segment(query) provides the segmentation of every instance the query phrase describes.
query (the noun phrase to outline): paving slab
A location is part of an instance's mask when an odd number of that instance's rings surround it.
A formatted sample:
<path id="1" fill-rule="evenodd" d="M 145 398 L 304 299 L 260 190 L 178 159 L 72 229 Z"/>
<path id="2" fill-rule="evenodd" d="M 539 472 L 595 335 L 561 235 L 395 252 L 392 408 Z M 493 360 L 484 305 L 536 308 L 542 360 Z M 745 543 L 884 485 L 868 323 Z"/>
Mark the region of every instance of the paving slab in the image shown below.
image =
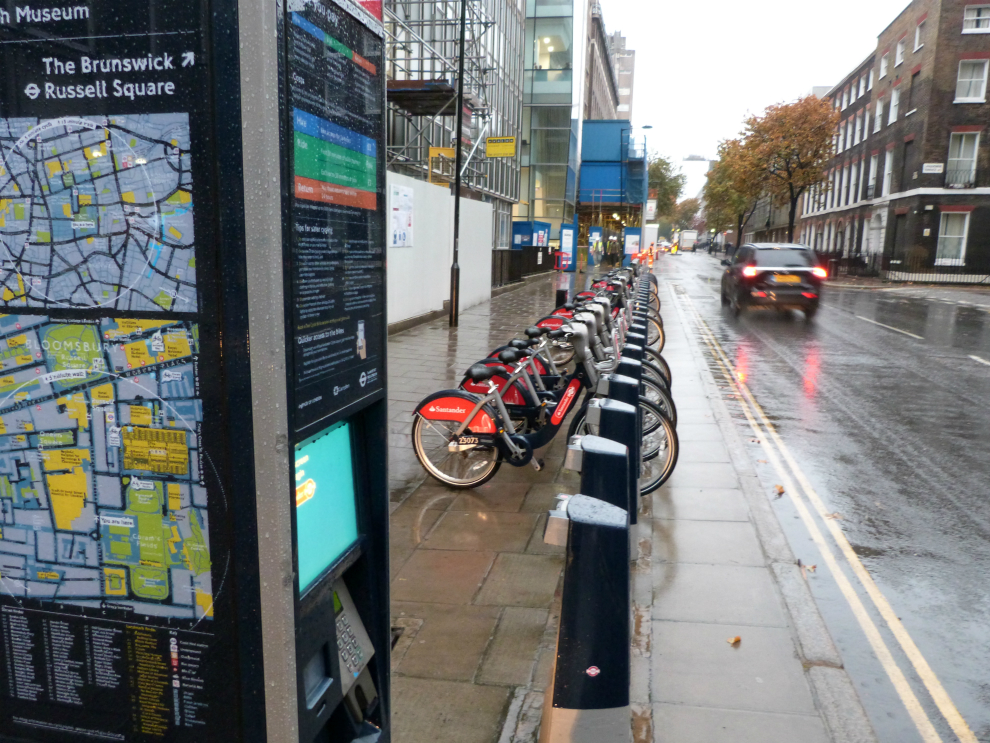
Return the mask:
<path id="1" fill-rule="evenodd" d="M 548 607 L 553 599 L 554 593 L 565 561 L 561 555 L 541 555 L 502 553 L 499 554 L 485 583 L 475 600 L 477 604 L 542 608 Z"/>
<path id="2" fill-rule="evenodd" d="M 765 566 L 765 559 L 754 529 L 750 522 L 699 521 L 654 519 L 654 560 L 660 562 L 683 562 L 690 563 Z"/>
<path id="3" fill-rule="evenodd" d="M 423 622 L 408 650 L 393 671 L 405 676 L 425 678 L 472 681 L 479 669 L 500 617 L 500 609 L 496 607 L 394 602 L 392 606 L 393 615 L 398 614 L 408 619 L 421 619 Z"/>
<path id="4" fill-rule="evenodd" d="M 534 671 L 534 663 L 548 622 L 548 611 L 544 609 L 509 606 L 502 610 L 502 615 L 494 636 L 489 646 L 478 677 L 479 683 L 519 686 L 525 686 L 530 682 Z"/>
<path id="5" fill-rule="evenodd" d="M 447 511 L 423 545 L 432 550 L 497 551 L 524 552 L 538 517 L 535 513 L 509 513 L 490 511 Z"/>
<path id="6" fill-rule="evenodd" d="M 457 682 L 396 676 L 392 682 L 392 703 L 393 707 L 392 740 L 396 743 L 493 743 L 500 733 L 506 709 L 512 691 L 509 687 L 480 685 L 467 682 Z"/>
<path id="7" fill-rule="evenodd" d="M 652 512 L 655 518 L 668 519 L 700 520 L 713 521 L 749 521 L 749 510 L 741 490 L 733 489 L 694 488 L 672 488 L 664 487 L 653 493 L 652 504 Z"/>
<path id="8" fill-rule="evenodd" d="M 789 629 L 752 626 L 662 621 L 655 621 L 653 632 L 653 692 L 655 701 L 743 710 L 813 715 L 817 713 L 803 669 L 796 655 Z M 742 641 L 735 648 L 727 640 L 738 635 Z"/>
<path id="9" fill-rule="evenodd" d="M 496 553 L 484 551 L 474 552 L 460 552 L 417 549 L 394 578 L 391 587 L 391 597 L 393 601 L 431 602 L 453 604 L 469 604 L 477 593 L 495 560 Z"/>
<path id="10" fill-rule="evenodd" d="M 819 715 L 803 715 L 764 713 L 729 709 L 663 704 L 654 706 L 653 722 L 657 732 L 656 741 L 666 743 L 826 743 L 829 739 Z"/>
<path id="11" fill-rule="evenodd" d="M 664 563 L 654 571 L 653 602 L 653 618 L 675 621 L 719 623 L 735 626 L 752 625 L 787 627 L 787 621 L 775 591 L 772 578 L 765 568 L 724 565 L 704 565 L 680 563 Z"/>

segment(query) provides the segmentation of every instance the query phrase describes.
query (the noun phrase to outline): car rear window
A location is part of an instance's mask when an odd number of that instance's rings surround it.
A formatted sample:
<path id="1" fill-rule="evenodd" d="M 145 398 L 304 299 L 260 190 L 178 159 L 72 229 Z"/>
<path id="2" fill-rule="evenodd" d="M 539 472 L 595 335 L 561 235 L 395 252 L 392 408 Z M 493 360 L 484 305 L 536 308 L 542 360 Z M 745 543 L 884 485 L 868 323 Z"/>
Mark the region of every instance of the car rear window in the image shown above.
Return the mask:
<path id="1" fill-rule="evenodd" d="M 811 250 L 784 249 L 759 249 L 755 251 L 756 265 L 770 267 L 794 267 L 798 268 L 818 265 Z"/>

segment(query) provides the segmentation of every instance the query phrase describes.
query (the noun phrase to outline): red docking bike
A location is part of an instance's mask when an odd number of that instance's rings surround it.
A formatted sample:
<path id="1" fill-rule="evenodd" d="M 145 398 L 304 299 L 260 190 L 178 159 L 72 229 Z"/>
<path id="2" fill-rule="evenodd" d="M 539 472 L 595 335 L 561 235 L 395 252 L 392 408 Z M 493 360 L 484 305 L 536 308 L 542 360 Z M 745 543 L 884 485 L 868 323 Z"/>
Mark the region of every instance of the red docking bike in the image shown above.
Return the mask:
<path id="1" fill-rule="evenodd" d="M 439 391 L 423 400 L 415 409 L 412 431 L 414 451 L 427 472 L 436 479 L 454 488 L 474 488 L 493 478 L 504 461 L 517 468 L 530 465 L 539 471 L 543 465 L 533 453 L 552 442 L 563 426 L 569 412 L 576 410 L 568 429 L 568 436 L 596 433 L 585 417 L 589 401 L 596 395 L 602 375 L 610 372 L 617 360 L 621 331 L 631 317 L 631 303 L 622 302 L 631 295 L 630 286 L 613 285 L 618 291 L 597 293 L 593 301 L 573 305 L 570 318 L 563 318 L 559 328 L 533 327 L 526 330 L 527 340 L 515 340 L 469 368 L 459 389 Z M 670 379 L 654 364 L 648 379 L 646 362 L 639 404 L 643 438 L 641 449 L 641 493 L 653 492 L 670 476 L 676 464 L 679 446 L 675 428 L 676 412 L 669 396 Z"/>

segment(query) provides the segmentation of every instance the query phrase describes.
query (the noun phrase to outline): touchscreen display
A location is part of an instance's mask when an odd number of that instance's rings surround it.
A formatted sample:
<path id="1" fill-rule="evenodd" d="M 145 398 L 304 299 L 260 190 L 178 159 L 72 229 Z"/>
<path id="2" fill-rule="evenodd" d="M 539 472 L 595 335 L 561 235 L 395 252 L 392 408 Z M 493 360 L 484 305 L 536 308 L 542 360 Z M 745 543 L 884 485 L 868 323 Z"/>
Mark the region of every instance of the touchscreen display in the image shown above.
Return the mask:
<path id="1" fill-rule="evenodd" d="M 349 424 L 342 423 L 302 445 L 297 446 L 295 452 L 296 515 L 297 527 L 298 581 L 300 593 L 305 592 L 358 538 L 357 520 L 350 429 Z"/>

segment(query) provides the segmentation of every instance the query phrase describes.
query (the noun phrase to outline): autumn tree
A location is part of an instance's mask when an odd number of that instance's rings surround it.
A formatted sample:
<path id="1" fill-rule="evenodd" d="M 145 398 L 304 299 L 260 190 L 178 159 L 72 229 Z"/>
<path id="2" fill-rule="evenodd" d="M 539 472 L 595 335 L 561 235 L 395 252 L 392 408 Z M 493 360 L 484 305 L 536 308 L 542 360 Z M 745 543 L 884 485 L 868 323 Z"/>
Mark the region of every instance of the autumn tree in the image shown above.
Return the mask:
<path id="1" fill-rule="evenodd" d="M 828 100 L 810 96 L 789 104 L 780 104 L 768 107 L 762 116 L 753 116 L 746 121 L 743 148 L 764 176 L 768 194 L 776 201 L 789 207 L 788 239 L 793 242 L 798 202 L 802 195 L 810 188 L 824 180 L 824 173 L 833 156 L 832 148 L 833 136 L 839 121 L 839 114 Z"/>
<path id="2" fill-rule="evenodd" d="M 740 139 L 722 141 L 718 150 L 718 159 L 709 171 L 704 193 L 706 219 L 719 231 L 735 226 L 737 243 L 741 242 L 744 229 L 755 212 L 766 190 L 765 180 L 767 176 Z"/>
<path id="3" fill-rule="evenodd" d="M 657 192 L 657 217 L 672 216 L 679 197 L 683 191 L 687 180 L 686 176 L 675 169 L 672 161 L 654 153 L 650 158 L 648 169 L 648 187 L 650 192 Z"/>
<path id="4" fill-rule="evenodd" d="M 673 220 L 676 226 L 680 229 L 691 229 L 702 205 L 699 200 L 695 198 L 689 198 L 677 204 L 673 214 Z"/>

